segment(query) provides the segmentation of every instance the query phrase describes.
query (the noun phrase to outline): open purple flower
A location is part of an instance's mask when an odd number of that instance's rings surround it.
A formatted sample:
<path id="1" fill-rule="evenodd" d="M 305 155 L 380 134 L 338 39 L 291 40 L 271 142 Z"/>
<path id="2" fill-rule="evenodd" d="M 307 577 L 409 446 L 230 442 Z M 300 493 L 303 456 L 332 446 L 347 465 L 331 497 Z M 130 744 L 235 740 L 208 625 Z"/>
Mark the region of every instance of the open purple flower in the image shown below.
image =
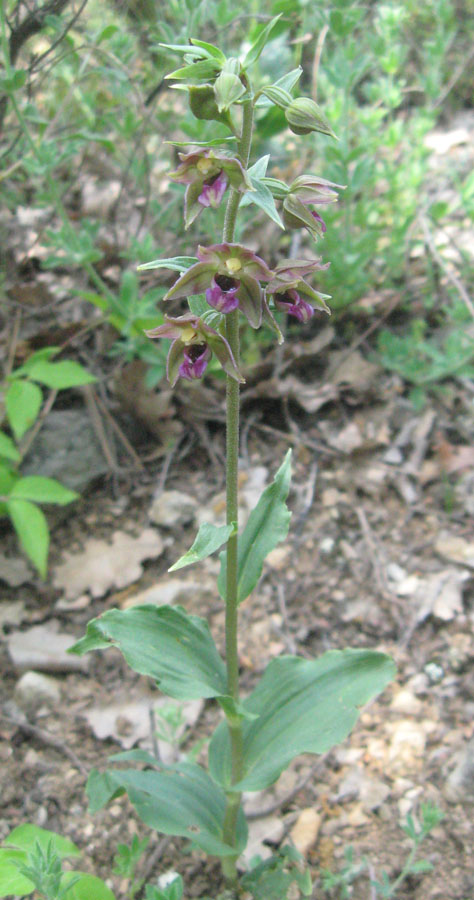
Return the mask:
<path id="1" fill-rule="evenodd" d="M 327 269 L 329 264 L 322 264 L 319 258 L 312 261 L 301 259 L 289 259 L 275 267 L 275 276 L 268 284 L 266 290 L 266 297 L 272 297 L 275 307 L 296 318 L 303 323 L 307 322 L 314 314 L 316 307 L 330 313 L 329 309 L 325 301 L 329 297 L 315 290 L 305 281 L 303 276 L 310 274 L 314 271 Z"/>
<path id="2" fill-rule="evenodd" d="M 177 182 L 188 184 L 185 195 L 185 225 L 187 229 L 205 207 L 219 207 L 226 189 L 229 185 L 239 191 L 254 190 L 247 174 L 238 159 L 227 156 L 223 153 L 215 152 L 211 149 L 203 149 L 185 154 L 180 153 L 180 164 L 175 172 L 171 173 L 170 177 Z"/>
<path id="3" fill-rule="evenodd" d="M 238 369 L 230 347 L 226 339 L 205 323 L 198 317 L 190 313 L 179 317 L 173 317 L 165 316 L 166 323 L 145 333 L 152 339 L 159 338 L 167 338 L 172 340 L 167 361 L 167 376 L 171 386 L 175 385 L 179 377 L 189 380 L 202 378 L 213 352 L 215 354 L 225 372 L 239 382 L 245 381 Z"/>
<path id="4" fill-rule="evenodd" d="M 345 189 L 343 186 L 312 175 L 301 175 L 293 181 L 283 202 L 283 220 L 286 227 L 290 229 L 305 227 L 315 239 L 322 236 L 326 230 L 326 225 L 319 213 L 308 208 L 313 204 L 324 205 L 336 201 L 338 197 L 336 189 Z"/>
<path id="5" fill-rule="evenodd" d="M 253 328 L 258 328 L 262 322 L 263 297 L 260 282 L 270 281 L 274 275 L 265 262 L 250 250 L 238 244 L 230 243 L 224 243 L 198 248 L 198 262 L 185 271 L 165 296 L 163 300 L 204 293 L 208 304 L 223 313 L 230 312 L 239 307 Z"/>

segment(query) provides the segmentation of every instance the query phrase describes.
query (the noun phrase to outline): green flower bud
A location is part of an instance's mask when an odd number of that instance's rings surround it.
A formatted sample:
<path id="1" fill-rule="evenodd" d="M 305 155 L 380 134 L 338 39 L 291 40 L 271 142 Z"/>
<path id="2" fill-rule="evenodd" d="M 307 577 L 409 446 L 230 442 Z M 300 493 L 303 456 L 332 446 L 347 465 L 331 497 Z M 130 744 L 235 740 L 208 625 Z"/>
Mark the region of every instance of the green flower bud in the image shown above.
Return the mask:
<path id="1" fill-rule="evenodd" d="M 228 113 L 219 111 L 216 101 L 213 85 L 207 84 L 205 85 L 188 85 L 189 100 L 190 108 L 193 114 L 198 119 L 220 121 L 232 128 Z"/>
<path id="2" fill-rule="evenodd" d="M 320 132 L 331 136 L 336 137 L 318 105 L 312 99 L 305 97 L 300 97 L 293 100 L 285 111 L 285 116 L 291 131 L 296 134 L 307 134 L 313 131 Z"/>

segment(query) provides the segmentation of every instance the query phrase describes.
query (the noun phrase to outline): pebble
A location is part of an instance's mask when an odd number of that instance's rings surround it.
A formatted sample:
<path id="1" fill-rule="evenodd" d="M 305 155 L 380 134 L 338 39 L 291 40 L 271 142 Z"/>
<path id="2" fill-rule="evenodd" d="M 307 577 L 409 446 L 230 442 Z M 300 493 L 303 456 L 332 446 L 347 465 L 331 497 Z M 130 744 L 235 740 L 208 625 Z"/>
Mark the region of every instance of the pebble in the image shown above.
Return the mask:
<path id="1" fill-rule="evenodd" d="M 391 709 L 404 714 L 413 715 L 419 714 L 423 705 L 421 701 L 410 691 L 406 689 L 400 689 L 394 697 L 391 703 Z"/>
<path id="2" fill-rule="evenodd" d="M 89 665 L 88 657 L 81 657 L 67 653 L 68 648 L 72 646 L 76 640 L 73 635 L 61 633 L 55 630 L 57 623 L 52 619 L 47 625 L 36 626 L 28 630 L 11 634 L 7 639 L 8 652 L 15 667 L 19 670 L 66 671 L 86 671 Z"/>
<path id="3" fill-rule="evenodd" d="M 197 502 L 194 498 L 187 494 L 176 490 L 164 491 L 157 497 L 153 501 L 149 510 L 149 515 L 150 519 L 154 524 L 169 528 L 188 524 L 194 520 L 196 514 Z"/>
<path id="4" fill-rule="evenodd" d="M 60 688 L 58 683 L 55 679 L 41 674 L 35 671 L 27 671 L 22 676 L 17 683 L 14 690 L 14 699 L 18 706 L 26 713 L 36 711 L 42 704 L 51 707 L 60 702 Z"/>
<path id="5" fill-rule="evenodd" d="M 472 738 L 461 753 L 460 757 L 456 766 L 447 779 L 444 786 L 444 794 L 447 800 L 452 803 L 474 803 L 474 738 Z"/>
<path id="6" fill-rule="evenodd" d="M 307 807 L 301 811 L 295 824 L 290 831 L 290 836 L 295 847 L 304 857 L 316 842 L 322 819 L 313 807 Z"/>

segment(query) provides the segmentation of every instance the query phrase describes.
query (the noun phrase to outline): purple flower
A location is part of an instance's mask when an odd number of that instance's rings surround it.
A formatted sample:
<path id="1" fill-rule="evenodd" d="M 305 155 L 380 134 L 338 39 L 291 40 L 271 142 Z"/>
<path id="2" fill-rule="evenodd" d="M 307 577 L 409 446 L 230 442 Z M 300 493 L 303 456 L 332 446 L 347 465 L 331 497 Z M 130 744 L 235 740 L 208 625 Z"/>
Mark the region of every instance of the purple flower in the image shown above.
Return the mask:
<path id="1" fill-rule="evenodd" d="M 187 185 L 185 196 L 185 225 L 187 229 L 205 207 L 217 207 L 221 202 L 228 185 L 239 191 L 254 190 L 249 178 L 238 159 L 216 152 L 211 149 L 202 149 L 185 154 L 179 153 L 181 162 L 176 171 L 169 176 L 174 180 Z"/>
<path id="2" fill-rule="evenodd" d="M 301 175 L 293 181 L 283 202 L 283 220 L 286 227 L 290 229 L 305 227 L 315 240 L 326 232 L 326 225 L 319 213 L 308 208 L 313 204 L 325 205 L 338 200 L 337 189 L 343 189 L 343 186 L 312 175 Z"/>
<path id="3" fill-rule="evenodd" d="M 195 315 L 189 313 L 179 317 L 173 317 L 165 316 L 166 323 L 145 333 L 151 338 L 170 338 L 172 342 L 168 355 L 167 364 L 167 376 L 171 386 L 175 385 L 179 377 L 189 380 L 201 378 L 206 369 L 212 354 L 216 356 L 225 372 L 231 377 L 240 382 L 245 381 L 238 369 L 230 347 L 226 339 Z"/>
<path id="4" fill-rule="evenodd" d="M 224 243 L 198 248 L 198 262 L 185 271 L 165 296 L 164 301 L 205 292 L 207 302 L 220 312 L 227 313 L 239 307 L 253 328 L 258 328 L 262 322 L 263 304 L 263 296 L 260 283 L 269 281 L 275 276 L 265 262 L 249 249 L 234 243 Z"/>
<path id="5" fill-rule="evenodd" d="M 220 204 L 228 184 L 228 179 L 225 173 L 222 170 L 221 172 L 204 181 L 202 190 L 198 198 L 198 202 L 204 207 L 210 207 L 217 208 Z"/>
<path id="6" fill-rule="evenodd" d="M 183 361 L 180 365 L 178 370 L 179 376 L 189 380 L 201 378 L 205 370 L 212 355 L 211 351 L 207 344 L 200 344 L 196 343 L 189 346 L 185 346 L 183 352 Z"/>
<path id="7" fill-rule="evenodd" d="M 276 308 L 284 311 L 289 315 L 296 317 L 301 322 L 306 323 L 314 314 L 314 309 L 309 303 L 302 299 L 300 295 L 293 287 L 283 292 L 277 292 L 273 295 Z"/>
<path id="8" fill-rule="evenodd" d="M 302 322 L 307 322 L 314 314 L 316 306 L 328 313 L 330 311 L 325 301 L 329 296 L 320 293 L 312 288 L 303 278 L 316 270 L 325 270 L 329 264 L 322 264 L 320 258 L 311 261 L 303 259 L 290 259 L 276 265 L 274 278 L 268 284 L 266 290 L 266 297 L 272 297 L 275 307 L 295 317 Z"/>
<path id="9" fill-rule="evenodd" d="M 205 295 L 207 303 L 220 312 L 224 313 L 229 313 L 238 307 L 239 301 L 237 294 L 240 284 L 238 280 L 228 276 L 218 274 L 214 276 L 211 286 L 206 290 Z"/>

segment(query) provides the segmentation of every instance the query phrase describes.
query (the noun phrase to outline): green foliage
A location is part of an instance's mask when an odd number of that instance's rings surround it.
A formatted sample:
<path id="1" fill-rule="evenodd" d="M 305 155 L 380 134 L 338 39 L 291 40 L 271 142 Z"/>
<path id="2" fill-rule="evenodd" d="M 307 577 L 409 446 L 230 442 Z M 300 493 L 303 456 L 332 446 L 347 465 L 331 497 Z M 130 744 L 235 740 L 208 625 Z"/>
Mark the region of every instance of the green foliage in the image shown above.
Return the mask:
<path id="1" fill-rule="evenodd" d="M 95 900 L 115 900 L 114 894 L 100 878 L 84 873 L 73 871 L 64 871 L 62 867 L 62 859 L 80 856 L 80 852 L 76 845 L 62 836 L 30 824 L 24 824 L 14 829 L 7 837 L 0 848 L 0 897 L 6 897 L 13 894 L 25 896 L 35 891 L 45 900 L 89 900 L 93 896 Z"/>
<path id="2" fill-rule="evenodd" d="M 371 879 L 370 884 L 376 896 L 389 900 L 398 896 L 398 890 L 409 876 L 420 875 L 431 871 L 434 866 L 426 859 L 416 859 L 420 845 L 430 833 L 443 819 L 444 815 L 439 808 L 431 804 L 421 804 L 421 823 L 417 825 L 412 815 L 408 814 L 402 829 L 409 838 L 412 844 L 412 848 L 404 865 L 398 877 L 392 881 L 384 869 L 381 874 L 381 880 Z M 352 895 L 352 883 L 369 869 L 368 859 L 364 856 L 359 863 L 354 862 L 353 848 L 349 846 L 344 851 L 345 864 L 337 874 L 325 869 L 321 869 L 322 887 L 325 892 L 342 900 L 348 900 Z"/>
<path id="3" fill-rule="evenodd" d="M 14 439 L 0 430 L 0 516 L 9 516 L 24 552 L 33 563 L 42 577 L 46 576 L 49 545 L 49 530 L 46 518 L 37 504 L 66 505 L 77 499 L 78 495 L 51 478 L 21 475 L 21 462 L 29 446 L 29 432 L 38 420 L 43 404 L 42 386 L 57 391 L 94 382 L 95 378 L 76 362 L 67 360 L 54 360 L 59 348 L 49 347 L 32 354 L 25 363 L 10 374 L 5 383 L 5 416 Z"/>
<path id="4" fill-rule="evenodd" d="M 287 845 L 282 847 L 278 853 L 263 861 L 257 859 L 254 866 L 242 877 L 242 887 L 250 893 L 254 900 L 288 900 L 298 891 L 297 896 L 309 897 L 312 892 L 312 884 L 309 870 L 304 868 L 304 859 L 295 848 Z"/>

